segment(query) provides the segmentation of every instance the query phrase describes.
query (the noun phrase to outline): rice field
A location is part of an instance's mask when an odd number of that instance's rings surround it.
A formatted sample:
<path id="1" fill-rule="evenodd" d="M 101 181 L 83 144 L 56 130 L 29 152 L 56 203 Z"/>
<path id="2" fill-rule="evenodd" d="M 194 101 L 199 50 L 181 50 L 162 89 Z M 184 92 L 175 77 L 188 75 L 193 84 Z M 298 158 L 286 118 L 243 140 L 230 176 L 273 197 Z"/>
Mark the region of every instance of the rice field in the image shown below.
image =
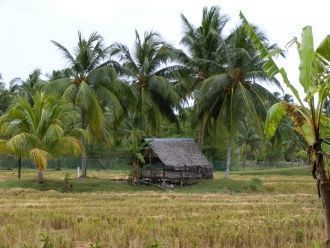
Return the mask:
<path id="1" fill-rule="evenodd" d="M 73 171 L 46 171 L 45 178 L 49 180 L 40 187 L 33 182 L 34 171 L 23 171 L 23 178 L 19 183 L 13 171 L 2 171 L 0 175 L 0 247 L 34 247 L 50 248 L 55 247 L 94 247 L 145 247 L 149 248 L 164 247 L 320 247 L 324 238 L 321 205 L 315 191 L 315 183 L 310 175 L 294 176 L 267 174 L 253 175 L 253 173 L 233 174 L 230 181 L 224 181 L 222 173 L 216 173 L 214 180 L 172 190 L 163 190 L 153 187 L 128 185 L 121 181 L 110 181 L 109 179 L 120 179 L 126 177 L 126 173 L 104 172 L 90 172 L 92 178 L 83 180 L 75 180 Z M 261 179 L 261 184 L 258 188 L 250 187 L 252 182 L 260 182 L 254 178 Z M 71 179 L 63 181 L 65 173 L 71 174 Z M 65 190 L 68 183 L 72 186 Z"/>

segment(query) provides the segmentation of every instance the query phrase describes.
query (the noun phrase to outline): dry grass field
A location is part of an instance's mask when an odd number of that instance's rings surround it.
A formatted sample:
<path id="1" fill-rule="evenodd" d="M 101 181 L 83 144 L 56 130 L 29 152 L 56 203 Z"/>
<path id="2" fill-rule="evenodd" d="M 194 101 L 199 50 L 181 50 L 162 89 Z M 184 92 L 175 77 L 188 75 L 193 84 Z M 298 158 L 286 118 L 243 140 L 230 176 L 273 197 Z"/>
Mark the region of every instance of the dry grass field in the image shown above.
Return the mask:
<path id="1" fill-rule="evenodd" d="M 15 171 L 0 171 L 0 247 L 49 248 L 54 247 L 145 247 L 149 248 L 164 247 L 319 247 L 324 237 L 320 202 L 315 192 L 315 183 L 310 175 L 293 176 L 288 173 L 251 173 L 233 174 L 230 180 L 223 179 L 222 173 L 216 173 L 214 180 L 204 181 L 199 184 L 167 191 L 147 186 L 136 186 L 108 179 L 118 179 L 126 177 L 126 173 L 90 171 L 90 179 L 79 180 L 73 179 L 74 171 L 45 171 L 46 183 L 38 186 L 34 181 L 34 171 L 23 171 L 21 182 L 15 179 Z M 70 173 L 72 178 L 65 182 L 63 178 L 66 173 Z"/>

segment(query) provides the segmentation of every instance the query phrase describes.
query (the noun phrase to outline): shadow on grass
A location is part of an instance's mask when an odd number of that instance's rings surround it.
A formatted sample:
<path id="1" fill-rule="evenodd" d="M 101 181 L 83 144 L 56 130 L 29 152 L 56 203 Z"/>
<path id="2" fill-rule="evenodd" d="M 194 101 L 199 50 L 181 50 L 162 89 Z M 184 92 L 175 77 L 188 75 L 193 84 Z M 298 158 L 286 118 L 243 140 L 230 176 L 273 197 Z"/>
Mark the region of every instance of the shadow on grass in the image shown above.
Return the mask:
<path id="1" fill-rule="evenodd" d="M 39 185 L 35 180 L 27 179 L 20 179 L 22 180 L 14 179 L 9 179 L 5 181 L 0 182 L 0 188 L 20 188 L 33 189 L 42 191 L 53 190 L 61 192 L 133 192 L 151 190 L 155 191 L 160 189 L 156 187 L 140 185 L 133 185 L 123 180 L 117 181 L 119 180 L 103 179 L 88 178 L 84 179 L 73 179 L 66 182 L 63 180 L 45 180 L 45 182 Z"/>
<path id="2" fill-rule="evenodd" d="M 63 180 L 47 180 L 42 184 L 38 184 L 35 180 L 27 179 L 8 179 L 5 181 L 0 182 L 0 188 L 18 188 L 33 189 L 41 191 L 53 190 L 61 192 L 128 192 L 155 191 L 165 191 L 157 187 L 146 185 L 133 185 L 124 180 L 99 179 L 97 178 L 88 178 L 86 179 L 72 179 L 66 182 Z M 259 192 L 263 190 L 263 185 L 260 179 L 245 180 L 223 179 L 201 180 L 194 184 L 167 190 L 168 191 L 187 193 L 212 193 L 225 192 L 229 193 L 233 192 L 237 193 L 250 192 Z"/>

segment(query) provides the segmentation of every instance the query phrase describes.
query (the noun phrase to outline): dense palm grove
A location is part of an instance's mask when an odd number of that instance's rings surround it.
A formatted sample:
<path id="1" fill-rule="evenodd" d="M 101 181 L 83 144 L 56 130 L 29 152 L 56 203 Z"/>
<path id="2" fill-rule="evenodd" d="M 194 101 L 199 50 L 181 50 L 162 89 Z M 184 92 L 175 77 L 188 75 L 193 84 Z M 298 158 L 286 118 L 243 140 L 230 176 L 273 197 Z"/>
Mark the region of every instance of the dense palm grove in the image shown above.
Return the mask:
<path id="1" fill-rule="evenodd" d="M 103 40 L 101 35 L 95 32 L 87 37 L 78 32 L 78 44 L 72 51 L 57 41 L 52 41 L 69 67 L 59 70 L 55 70 L 48 74 L 43 74 L 37 69 L 31 73 L 26 80 L 16 78 L 8 82 L 1 82 L 0 106 L 1 152 L 21 161 L 21 159 L 30 159 L 39 170 L 39 180 L 42 181 L 42 170 L 46 167 L 49 160 L 66 156 L 81 156 L 81 168 L 84 176 L 87 175 L 88 158 L 109 158 L 109 151 L 124 151 L 136 165 L 142 161 L 140 144 L 143 137 L 193 137 L 207 156 L 211 159 L 225 161 L 228 172 L 233 160 L 244 166 L 250 161 L 255 160 L 267 163 L 280 160 L 295 161 L 304 157 L 303 151 L 305 144 L 302 138 L 293 131 L 291 122 L 288 118 L 280 126 L 271 140 L 265 139 L 263 132 L 268 107 L 281 100 L 292 103 L 292 97 L 283 92 L 276 78 L 267 76 L 263 69 L 265 60 L 255 48 L 241 23 L 229 32 L 225 29 L 229 19 L 218 7 L 203 8 L 203 16 L 199 26 L 195 26 L 182 14 L 183 29 L 180 49 L 164 41 L 159 33 L 151 31 L 141 34 L 136 32 L 132 49 L 119 42 L 107 45 Z M 266 36 L 256 27 L 252 27 L 260 39 L 270 49 L 277 49 L 276 44 L 269 43 Z M 272 93 L 268 88 L 269 84 L 278 88 L 279 93 Z"/>

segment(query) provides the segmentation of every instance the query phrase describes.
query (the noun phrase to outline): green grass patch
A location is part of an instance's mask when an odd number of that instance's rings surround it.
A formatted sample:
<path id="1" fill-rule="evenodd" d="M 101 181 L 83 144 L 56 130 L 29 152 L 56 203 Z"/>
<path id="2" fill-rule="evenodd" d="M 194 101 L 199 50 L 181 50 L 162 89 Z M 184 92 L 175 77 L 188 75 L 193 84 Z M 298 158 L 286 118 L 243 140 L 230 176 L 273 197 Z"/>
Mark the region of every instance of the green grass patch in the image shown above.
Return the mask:
<path id="1" fill-rule="evenodd" d="M 308 168 L 304 167 L 296 167 L 294 168 L 259 170 L 252 170 L 248 171 L 232 172 L 230 178 L 224 180 L 222 172 L 215 172 L 213 180 L 201 180 L 181 188 L 178 186 L 174 189 L 168 189 L 167 192 L 198 193 L 219 193 L 223 192 L 230 193 L 262 192 L 277 193 L 315 193 L 315 182 L 311 176 Z M 42 184 L 36 183 L 36 170 L 24 170 L 22 173 L 22 179 L 18 181 L 16 171 L 2 171 L 0 178 L 0 188 L 19 188 L 34 189 L 40 191 L 54 190 L 60 192 L 71 192 L 75 193 L 84 192 L 135 192 L 152 191 L 163 192 L 164 190 L 157 187 L 146 185 L 133 185 L 127 182 L 128 172 L 116 171 L 103 171 L 89 170 L 89 178 L 85 179 L 79 179 L 75 178 L 75 170 L 65 170 L 61 171 L 45 170 L 44 176 L 46 181 Z"/>
<path id="2" fill-rule="evenodd" d="M 236 193 L 255 192 L 259 192 L 263 190 L 262 180 L 255 178 L 248 180 L 239 180 L 227 178 L 222 178 L 220 179 L 206 180 L 202 180 L 196 185 L 185 186 L 181 188 L 177 188 L 174 190 L 178 192 L 193 193 L 212 193 L 225 192 L 230 193 L 232 192 Z"/>
<path id="3" fill-rule="evenodd" d="M 151 190 L 160 190 L 159 188 L 151 186 L 137 185 L 133 185 L 128 183 L 124 181 L 119 181 L 107 179 L 91 178 L 85 179 L 72 179 L 67 182 L 63 180 L 53 180 L 55 179 L 47 180 L 41 184 L 37 183 L 35 180 L 27 179 L 20 179 L 22 180 L 14 179 L 10 179 L 0 182 L 0 188 L 20 188 L 33 189 L 41 191 L 53 190 L 63 192 L 112 192 L 133 192 Z"/>
<path id="4" fill-rule="evenodd" d="M 311 176 L 311 169 L 308 167 L 293 167 L 291 168 L 271 169 L 258 170 L 240 171 L 232 172 L 232 174 L 239 175 L 262 175 L 260 176 L 267 175 L 273 175 L 292 176 Z"/>

